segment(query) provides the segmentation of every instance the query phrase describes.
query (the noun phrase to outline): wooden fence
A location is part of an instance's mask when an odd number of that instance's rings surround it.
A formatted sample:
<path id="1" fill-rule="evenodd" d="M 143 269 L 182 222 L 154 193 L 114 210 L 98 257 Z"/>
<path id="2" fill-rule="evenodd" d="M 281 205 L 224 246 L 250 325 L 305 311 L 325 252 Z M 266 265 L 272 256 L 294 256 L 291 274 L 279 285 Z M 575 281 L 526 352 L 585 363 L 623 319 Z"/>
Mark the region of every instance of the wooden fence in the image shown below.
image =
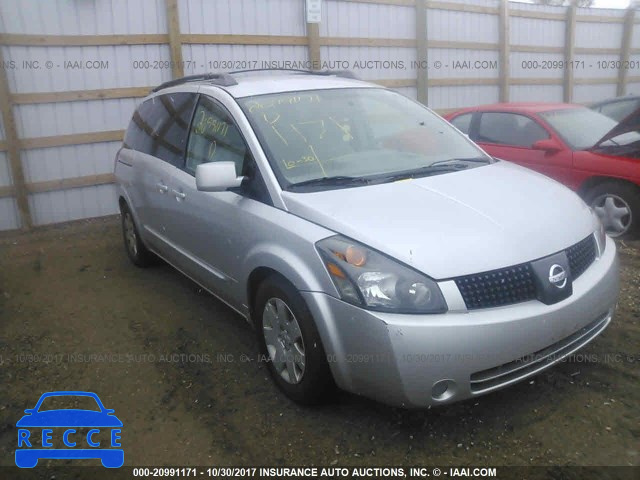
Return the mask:
<path id="1" fill-rule="evenodd" d="M 628 68 L 619 68 L 609 77 L 575 78 L 575 68 L 565 68 L 561 77 L 515 77 L 511 74 L 510 61 L 515 53 L 555 54 L 571 65 L 578 55 L 598 55 L 609 58 L 613 56 L 621 61 L 621 66 L 640 52 L 640 48 L 633 45 L 635 24 L 640 22 L 631 8 L 622 16 L 581 14 L 573 7 L 552 11 L 534 11 L 525 9 L 519 4 L 502 1 L 492 5 L 422 0 L 340 0 L 346 3 L 362 3 L 401 6 L 415 9 L 415 38 L 383 38 L 323 36 L 319 24 L 306 24 L 306 35 L 261 35 L 190 33 L 181 31 L 179 0 L 165 0 L 167 33 L 155 34 L 55 35 L 0 33 L 0 66 L 11 60 L 3 57 L 2 52 L 13 46 L 44 47 L 86 47 L 136 45 L 163 45 L 169 47 L 173 78 L 184 76 L 183 53 L 186 45 L 261 45 L 306 47 L 308 59 L 318 65 L 323 61 L 322 55 L 324 47 L 388 47 L 413 49 L 417 60 L 428 59 L 430 50 L 438 49 L 498 52 L 498 74 L 493 77 L 436 77 L 428 68 L 417 68 L 415 78 L 398 78 L 370 79 L 380 84 L 393 88 L 415 87 L 420 102 L 428 105 L 430 88 L 445 86 L 488 85 L 497 87 L 499 100 L 509 102 L 511 87 L 520 85 L 561 86 L 563 100 L 569 102 L 574 99 L 574 88 L 578 85 L 616 84 L 616 95 L 625 95 L 628 83 L 640 83 L 640 76 L 630 75 Z M 28 230 L 35 224 L 49 222 L 46 218 L 34 223 L 30 197 L 40 193 L 109 184 L 113 182 L 113 174 L 108 172 L 69 178 L 62 178 L 32 182 L 26 181 L 21 156 L 26 150 L 121 141 L 124 130 L 115 130 L 22 138 L 18 136 L 14 109 L 20 106 L 52 103 L 133 98 L 144 97 L 154 85 L 132 87 L 27 93 L 11 91 L 5 68 L 0 73 L 0 105 L 5 138 L 0 143 L 0 151 L 6 155 L 11 174 L 11 183 L 0 187 L 0 199 L 13 197 L 19 221 L 17 226 Z M 449 11 L 488 15 L 497 19 L 498 42 L 487 42 L 428 39 L 428 17 L 435 11 Z M 562 21 L 566 33 L 563 46 L 511 43 L 510 30 L 516 18 Z M 619 47 L 576 47 L 576 28 L 582 22 L 621 25 L 623 30 Z"/>

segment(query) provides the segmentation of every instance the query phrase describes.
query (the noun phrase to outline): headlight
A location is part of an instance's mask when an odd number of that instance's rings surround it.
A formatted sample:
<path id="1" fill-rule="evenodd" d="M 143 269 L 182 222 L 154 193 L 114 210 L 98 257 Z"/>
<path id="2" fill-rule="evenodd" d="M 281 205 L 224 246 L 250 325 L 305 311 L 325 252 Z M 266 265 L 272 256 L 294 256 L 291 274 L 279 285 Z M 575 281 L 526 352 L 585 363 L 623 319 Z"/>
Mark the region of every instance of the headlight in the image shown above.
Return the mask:
<path id="1" fill-rule="evenodd" d="M 597 226 L 594 234 L 596 238 L 598 250 L 598 256 L 602 256 L 604 252 L 606 245 L 606 232 L 603 224 L 599 217 L 592 208 L 591 211 L 594 218 Z"/>
<path id="2" fill-rule="evenodd" d="M 340 236 L 334 236 L 318 242 L 316 246 L 321 255 L 327 270 L 343 300 L 368 309 L 398 313 L 444 313 L 447 309 L 447 305 L 436 282 L 388 257 L 363 245 Z"/>

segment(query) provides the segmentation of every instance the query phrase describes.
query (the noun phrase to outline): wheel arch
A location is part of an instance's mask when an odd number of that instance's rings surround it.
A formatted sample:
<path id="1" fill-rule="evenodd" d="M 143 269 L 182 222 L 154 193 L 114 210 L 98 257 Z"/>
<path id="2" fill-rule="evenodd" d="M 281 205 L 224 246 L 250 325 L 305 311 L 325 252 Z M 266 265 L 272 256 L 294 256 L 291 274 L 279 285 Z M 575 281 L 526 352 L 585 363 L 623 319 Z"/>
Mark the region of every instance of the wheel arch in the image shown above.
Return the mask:
<path id="1" fill-rule="evenodd" d="M 640 194 L 640 186 L 632 181 L 622 178 L 599 175 L 595 175 L 588 178 L 582 182 L 577 191 L 578 194 L 584 199 L 587 193 L 595 187 L 601 184 L 606 183 L 614 183 L 622 185 L 629 185 L 636 189 Z"/>

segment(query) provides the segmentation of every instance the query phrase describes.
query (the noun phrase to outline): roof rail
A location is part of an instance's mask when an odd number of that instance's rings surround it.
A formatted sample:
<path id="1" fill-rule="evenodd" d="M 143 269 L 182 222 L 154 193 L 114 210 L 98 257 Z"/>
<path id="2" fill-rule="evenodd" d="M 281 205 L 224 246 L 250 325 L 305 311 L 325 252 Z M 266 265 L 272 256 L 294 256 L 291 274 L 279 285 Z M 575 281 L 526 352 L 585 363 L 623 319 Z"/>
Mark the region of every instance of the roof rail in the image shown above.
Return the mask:
<path id="1" fill-rule="evenodd" d="M 255 72 L 274 71 L 281 71 L 288 72 L 301 73 L 313 75 L 334 76 L 359 80 L 359 79 L 354 73 L 349 70 L 320 70 L 298 69 L 276 68 L 260 68 L 256 69 L 250 69 L 233 71 L 228 73 L 229 75 L 247 73 Z"/>
<path id="2" fill-rule="evenodd" d="M 152 92 L 156 92 L 163 89 L 189 82 L 202 81 L 209 81 L 218 85 L 225 86 L 230 86 L 237 85 L 237 81 L 228 73 L 207 73 L 203 74 L 199 74 L 187 76 L 165 82 L 158 86 L 152 89 Z"/>

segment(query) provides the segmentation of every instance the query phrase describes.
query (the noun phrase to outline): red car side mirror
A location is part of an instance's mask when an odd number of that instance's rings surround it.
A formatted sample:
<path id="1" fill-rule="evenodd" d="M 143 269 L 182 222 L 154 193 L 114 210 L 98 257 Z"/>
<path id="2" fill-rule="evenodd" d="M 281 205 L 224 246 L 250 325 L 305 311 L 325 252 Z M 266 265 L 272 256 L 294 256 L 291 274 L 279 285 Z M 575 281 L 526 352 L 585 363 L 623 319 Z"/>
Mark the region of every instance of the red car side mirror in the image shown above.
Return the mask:
<path id="1" fill-rule="evenodd" d="M 548 153 L 554 153 L 562 150 L 561 146 L 554 139 L 548 138 L 550 139 L 544 139 L 537 141 L 532 145 L 532 149 L 536 150 L 540 150 L 544 151 Z"/>

